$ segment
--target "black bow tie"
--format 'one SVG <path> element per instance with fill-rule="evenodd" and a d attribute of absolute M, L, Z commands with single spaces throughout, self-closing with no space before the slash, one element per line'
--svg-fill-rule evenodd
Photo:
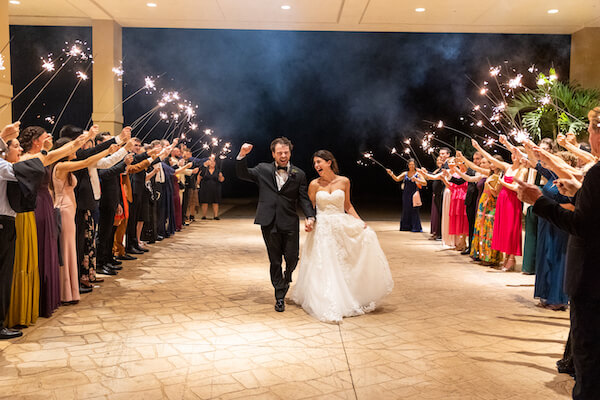
<path fill-rule="evenodd" d="M 277 166 L 277 170 L 285 170 L 287 172 L 288 167 L 286 166 Z"/>

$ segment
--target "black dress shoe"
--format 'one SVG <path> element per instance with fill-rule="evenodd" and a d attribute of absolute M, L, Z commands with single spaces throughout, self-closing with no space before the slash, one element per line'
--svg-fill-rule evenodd
<path fill-rule="evenodd" d="M 123 269 L 123 267 L 122 266 L 114 265 L 110 263 L 108 263 L 104 265 L 104 267 L 110 269 L 118 271 Z"/>
<path fill-rule="evenodd" d="M 104 266 L 101 266 L 97 268 L 96 272 L 97 274 L 106 275 L 117 275 L 117 273 L 115 270 L 108 268 Z"/>
<path fill-rule="evenodd" d="M 276 302 L 275 307 L 275 311 L 280 312 L 286 311 L 285 310 L 285 303 L 283 299 L 278 299 Z"/>
<path fill-rule="evenodd" d="M 131 248 L 127 248 L 126 251 L 127 253 L 134 254 L 142 254 L 145 253 L 141 250 L 136 249 L 138 248 L 133 247 Z"/>
<path fill-rule="evenodd" d="M 159 235 L 157 235 L 156 240 L 157 241 L 161 241 L 165 238 L 163 236 Z"/>
<path fill-rule="evenodd" d="M 93 291 L 94 290 L 90 287 L 86 287 L 81 285 L 79 287 L 79 293 L 82 294 L 89 293 Z"/>
<path fill-rule="evenodd" d="M 469 255 L 471 251 L 471 250 L 472 249 L 468 248 L 464 250 L 459 254 L 464 255 Z"/>
<path fill-rule="evenodd" d="M 143 253 L 150 251 L 148 250 L 150 249 L 141 248 L 143 247 L 136 246 L 135 248 Z"/>
<path fill-rule="evenodd" d="M 119 261 L 113 257 L 110 261 L 110 264 L 115 265 L 122 265 L 122 263 L 123 262 Z"/>
<path fill-rule="evenodd" d="M 1 330 L 0 328 L 0 339 L 11 339 L 19 337 L 20 337 L 24 334 L 20 331 L 6 328 L 2 328 Z"/>
<path fill-rule="evenodd" d="M 132 260 L 136 260 L 137 258 L 132 256 L 128 254 L 126 254 L 122 256 L 117 256 L 117 259 L 120 260 L 128 261 Z"/>
<path fill-rule="evenodd" d="M 214 216 L 214 220 L 220 220 L 220 217 L 216 216 L 215 218 Z"/>

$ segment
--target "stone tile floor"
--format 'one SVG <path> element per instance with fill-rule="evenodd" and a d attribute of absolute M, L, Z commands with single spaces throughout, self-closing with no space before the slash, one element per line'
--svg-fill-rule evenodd
<path fill-rule="evenodd" d="M 51 319 L 41 319 L 18 340 L 0 342 L 0 398 L 37 399 L 305 399 L 568 399 L 573 379 L 555 372 L 555 361 L 560 358 L 568 332 L 568 313 L 538 309 L 532 296 L 534 277 L 515 273 L 504 273 L 468 262 L 467 258 L 426 239 L 427 235 L 397 231 L 397 221 L 371 221 L 390 263 L 396 286 L 393 293 L 371 314 L 344 320 L 340 325 L 320 323 L 289 302 L 285 313 L 275 313 L 266 255 L 259 228 L 248 218 L 228 218 L 226 213 L 221 221 L 198 221 L 173 238 L 151 246 L 153 251 L 128 264 L 117 277 L 108 277 L 102 287 L 83 297 L 81 304 L 60 308 Z"/>

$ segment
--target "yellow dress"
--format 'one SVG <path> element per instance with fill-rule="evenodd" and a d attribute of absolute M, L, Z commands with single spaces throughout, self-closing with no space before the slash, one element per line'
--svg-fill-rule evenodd
<path fill-rule="evenodd" d="M 13 327 L 18 325 L 27 326 L 35 323 L 39 315 L 39 302 L 40 284 L 38 268 L 38 253 L 37 230 L 34 211 L 17 213 L 15 221 L 16 234 L 15 257 L 10 304 L 7 327 Z"/>

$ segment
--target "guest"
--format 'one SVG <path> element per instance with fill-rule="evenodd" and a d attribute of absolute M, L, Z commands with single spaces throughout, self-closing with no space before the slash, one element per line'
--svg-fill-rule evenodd
<path fill-rule="evenodd" d="M 461 177 L 458 174 L 459 171 L 466 172 L 466 168 L 463 162 L 451 157 L 447 162 L 450 170 L 443 170 L 443 180 L 448 186 L 451 192 L 450 202 L 448 234 L 455 237 L 454 241 L 455 245 L 455 250 L 463 252 L 467 247 L 466 242 L 466 237 L 469 231 L 469 224 L 466 211 L 465 201 L 468 185 L 466 181 L 457 179 Z M 455 183 L 450 180 L 453 178 L 461 183 L 459 184 Z"/>
<path fill-rule="evenodd" d="M 77 259 L 75 214 L 77 209 L 77 203 L 74 190 L 77 184 L 77 179 L 73 172 L 87 168 L 96 164 L 99 160 L 117 149 L 109 147 L 104 150 L 84 160 L 76 160 L 76 155 L 71 155 L 60 160 L 53 166 L 51 188 L 54 194 L 54 206 L 59 209 L 61 221 L 60 246 L 63 264 L 60 269 L 60 278 L 61 300 L 63 304 L 73 304 L 78 302 L 80 298 L 79 271 Z M 54 148 L 59 148 L 69 142 L 70 138 L 61 138 L 55 143 Z M 85 274 L 81 278 L 85 279 Z"/>
<path fill-rule="evenodd" d="M 457 157 L 465 162 L 467 166 L 473 170 L 483 178 L 476 177 L 469 177 L 461 173 L 458 173 L 465 179 L 470 179 L 477 180 L 478 187 L 483 182 L 484 187 L 478 203 L 478 210 L 475 222 L 473 238 L 471 246 L 471 256 L 474 260 L 479 261 L 484 265 L 495 267 L 502 261 L 502 255 L 499 251 L 492 249 L 493 228 L 496 210 L 496 200 L 501 187 L 499 183 L 500 175 L 500 171 L 485 158 L 481 158 L 479 167 L 469 161 L 459 152 L 457 152 Z M 497 160 L 503 161 L 502 157 L 498 155 L 493 155 Z"/>
<path fill-rule="evenodd" d="M 207 162 L 207 166 L 203 167 L 199 177 L 200 181 L 199 198 L 202 208 L 202 219 L 205 220 L 207 215 L 208 205 L 212 203 L 213 215 L 214 220 L 220 220 L 219 213 L 219 205 L 221 201 L 221 184 L 225 179 L 220 169 L 216 165 L 216 161 L 214 157 L 211 157 Z"/>
<path fill-rule="evenodd" d="M 526 166 L 527 161 L 520 151 L 510 144 L 502 134 L 499 141 L 511 150 L 512 163 L 503 162 L 498 160 L 481 148 L 477 141 L 472 140 L 473 146 L 492 164 L 497 168 L 504 172 L 503 178 L 499 181 L 502 186 L 497 198 L 496 209 L 496 213 L 494 221 L 494 229 L 492 241 L 492 248 L 506 254 L 506 259 L 502 271 L 513 271 L 516 263 L 515 256 L 522 254 L 521 244 L 522 226 L 522 204 L 517 197 L 516 191 L 518 187 L 517 183 L 513 183 L 515 179 L 522 181 L 526 175 L 527 171 Z"/>
<path fill-rule="evenodd" d="M 400 225 L 400 231 L 422 232 L 422 229 L 419 212 L 421 204 L 421 199 L 419 189 L 427 184 L 427 181 L 420 176 L 416 169 L 414 158 L 407 161 L 408 166 L 408 170 L 403 172 L 397 176 L 389 169 L 385 170 L 395 182 L 402 182 L 401 187 L 403 191 L 402 200 L 402 215 Z"/>
<path fill-rule="evenodd" d="M 581 187 L 576 195 L 574 210 L 567 210 L 555 201 L 547 197 L 535 186 L 517 180 L 520 200 L 534 205 L 534 212 L 540 217 L 549 221 L 557 227 L 569 233 L 566 264 L 565 291 L 570 298 L 571 326 L 571 343 L 576 376 L 573 396 L 574 400 L 595 399 L 600 391 L 600 341 L 600 290 L 600 265 L 598 254 L 600 247 L 600 237 L 597 232 L 600 225 L 600 166 L 597 162 L 587 171 Z M 592 154 L 596 157 L 600 156 L 600 107 L 596 107 L 588 113 L 589 125 L 588 130 Z M 558 179 L 556 185 L 562 191 L 570 188 L 566 179 Z"/>

